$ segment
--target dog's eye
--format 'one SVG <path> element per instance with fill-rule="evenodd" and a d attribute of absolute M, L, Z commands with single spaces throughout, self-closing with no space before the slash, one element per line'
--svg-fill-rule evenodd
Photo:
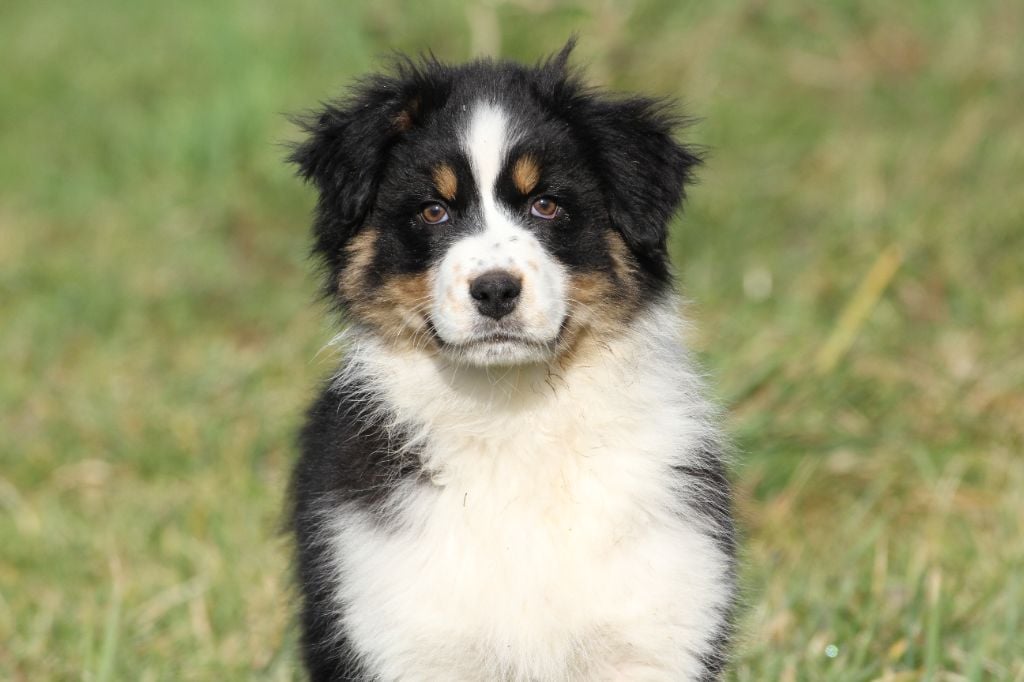
<path fill-rule="evenodd" d="M 531 207 L 531 215 L 547 220 L 555 219 L 559 212 L 559 207 L 555 201 L 549 197 L 542 197 L 535 200 Z"/>
<path fill-rule="evenodd" d="M 444 223 L 450 219 L 447 211 L 444 206 L 439 203 L 431 203 L 425 205 L 419 212 L 420 219 L 425 223 L 431 225 L 436 225 Z"/>

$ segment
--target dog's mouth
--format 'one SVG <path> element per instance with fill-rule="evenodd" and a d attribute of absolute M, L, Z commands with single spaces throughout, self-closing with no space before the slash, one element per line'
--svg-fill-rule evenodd
<path fill-rule="evenodd" d="M 540 339 L 517 330 L 490 330 L 484 331 L 468 339 L 455 342 L 444 339 L 437 331 L 432 322 L 428 319 L 427 326 L 438 347 L 444 355 L 457 361 L 477 365 L 513 365 L 546 362 L 555 356 L 564 325 L 559 329 L 559 333 L 549 339 Z"/>
<path fill-rule="evenodd" d="M 540 342 L 525 335 L 505 332 L 496 332 L 483 335 L 468 341 L 465 345 L 510 344 L 536 345 Z"/>

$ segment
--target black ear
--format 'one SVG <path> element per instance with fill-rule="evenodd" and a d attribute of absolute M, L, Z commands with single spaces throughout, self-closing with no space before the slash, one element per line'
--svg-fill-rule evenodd
<path fill-rule="evenodd" d="M 671 131 L 681 122 L 665 102 L 639 97 L 618 100 L 598 99 L 586 95 L 585 126 L 591 138 L 592 152 L 596 157 L 611 220 L 635 255 L 659 276 L 668 277 L 666 241 L 669 221 L 684 199 L 685 185 L 693 179 L 693 172 L 702 160 L 698 152 L 675 141 Z"/>
<path fill-rule="evenodd" d="M 322 110 L 296 120 L 308 137 L 294 147 L 288 160 L 297 166 L 299 175 L 313 184 L 320 191 L 314 228 L 317 250 L 329 264 L 345 243 L 361 226 L 372 207 L 391 146 L 407 131 L 419 123 L 438 98 L 444 97 L 445 89 L 436 82 L 441 66 L 432 58 L 425 58 L 418 65 L 405 58 L 397 58 L 390 74 L 370 77 L 359 82 L 345 100 L 326 104 Z"/>

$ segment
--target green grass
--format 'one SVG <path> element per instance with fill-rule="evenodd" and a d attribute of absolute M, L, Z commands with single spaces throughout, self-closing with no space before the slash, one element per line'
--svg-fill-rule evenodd
<path fill-rule="evenodd" d="M 743 564 L 746 606 L 732 680 L 1024 680 L 1024 109 L 1024 5 L 1013 0 L 806 3 L 633 1 L 571 4 L 545 0 L 414 6 L 396 2 L 102 2 L 6 0 L 0 7 L 0 554 L 0 678 L 15 680 L 296 680 L 287 543 L 277 534 L 296 425 L 313 386 L 333 362 L 318 351 L 332 333 L 316 303 L 306 250 L 311 193 L 291 177 L 280 143 L 297 135 L 283 114 L 311 107 L 396 48 L 461 60 L 480 50 L 534 61 L 576 30 L 593 79 L 612 87 L 681 97 L 702 120 L 688 135 L 710 148 L 710 159 L 672 244 L 697 330 L 693 342 L 710 370 L 739 450 L 735 475 L 745 533 Z"/>

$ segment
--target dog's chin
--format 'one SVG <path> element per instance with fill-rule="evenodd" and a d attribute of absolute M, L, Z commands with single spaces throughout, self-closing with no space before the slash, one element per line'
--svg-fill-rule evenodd
<path fill-rule="evenodd" d="M 440 344 L 441 352 L 452 361 L 459 364 L 484 368 L 491 367 L 506 367 L 546 363 L 553 359 L 555 353 L 556 339 L 546 340 L 537 340 L 527 337 L 516 335 L 493 334 L 476 338 L 465 342 Z"/>

